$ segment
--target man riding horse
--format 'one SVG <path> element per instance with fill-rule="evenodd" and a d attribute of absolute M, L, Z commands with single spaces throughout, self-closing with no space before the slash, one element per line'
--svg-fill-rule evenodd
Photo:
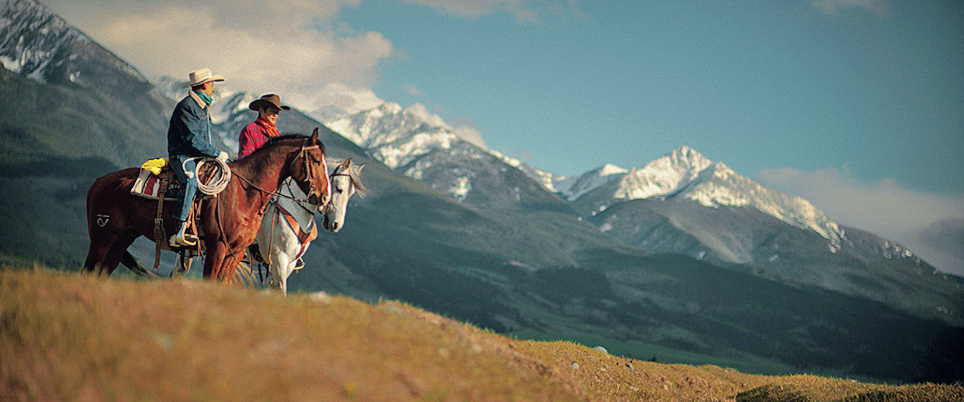
<path fill-rule="evenodd" d="M 267 94 L 249 104 L 249 109 L 258 112 L 258 118 L 253 122 L 247 125 L 242 131 L 239 138 L 239 150 L 238 157 L 243 158 L 249 155 L 262 146 L 267 143 L 270 138 L 279 136 L 280 134 L 276 126 L 280 111 L 284 110 L 286 111 L 291 110 L 289 106 L 282 105 L 279 96 L 275 94 Z"/>
<path fill-rule="evenodd" d="M 215 82 L 225 81 L 222 75 L 214 75 L 208 67 L 193 71 L 189 75 L 190 81 L 181 88 L 191 87 L 191 92 L 177 104 L 171 118 L 168 133 L 168 145 L 169 159 L 175 173 L 182 184 L 178 192 L 173 214 L 178 223 L 176 234 L 170 238 L 170 246 L 194 246 L 198 240 L 196 236 L 186 232 L 187 227 L 186 222 L 189 218 L 193 201 L 198 188 L 198 180 L 195 173 L 195 157 L 210 157 L 219 159 L 223 162 L 227 160 L 228 154 L 211 144 L 211 118 L 210 113 Z"/>
<path fill-rule="evenodd" d="M 249 109 L 259 112 L 255 121 L 245 126 L 239 137 L 239 150 L 238 157 L 243 158 L 249 155 L 265 144 L 272 138 L 280 136 L 280 132 L 277 128 L 277 121 L 282 110 L 287 111 L 291 108 L 281 104 L 280 96 L 276 94 L 267 94 L 249 104 Z M 250 246 L 249 252 L 255 260 L 262 258 L 259 244 L 257 241 Z M 297 268 L 305 266 L 300 256 L 297 260 Z"/>

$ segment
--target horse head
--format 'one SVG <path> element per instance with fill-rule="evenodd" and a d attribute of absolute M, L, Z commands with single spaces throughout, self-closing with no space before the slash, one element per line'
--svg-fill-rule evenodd
<path fill-rule="evenodd" d="M 327 230 L 336 233 L 344 226 L 348 203 L 349 200 L 356 191 L 361 192 L 367 191 L 361 183 L 359 174 L 366 164 L 356 165 L 352 165 L 352 160 L 349 158 L 335 167 L 330 177 L 330 182 L 332 190 L 332 197 L 324 213 L 323 227 Z"/>
<path fill-rule="evenodd" d="M 331 189 L 326 160 L 324 145 L 318 140 L 319 129 L 315 128 L 311 137 L 305 140 L 290 166 L 290 174 L 299 187 L 308 197 L 308 202 L 319 207 L 317 211 L 321 211 L 331 198 Z"/>

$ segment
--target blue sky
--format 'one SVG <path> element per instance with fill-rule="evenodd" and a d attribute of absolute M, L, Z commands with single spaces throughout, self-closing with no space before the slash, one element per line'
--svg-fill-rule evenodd
<path fill-rule="evenodd" d="M 404 54 L 387 62 L 373 88 L 380 97 L 404 104 L 423 102 L 444 118 L 470 117 L 490 147 L 526 159 L 537 167 L 563 175 L 578 174 L 607 162 L 626 167 L 641 166 L 684 143 L 748 176 L 766 168 L 789 166 L 804 170 L 847 166 L 859 180 L 870 181 L 892 177 L 909 188 L 923 191 L 961 193 L 964 183 L 964 6 L 931 2 L 891 3 L 883 17 L 866 8 L 852 7 L 829 14 L 807 2 L 759 1 L 731 2 L 581 2 L 557 15 L 543 15 L 539 22 L 519 22 L 510 12 L 497 12 L 473 18 L 442 14 L 432 8 L 392 1 L 366 1 L 356 9 L 343 9 L 340 20 L 359 30 L 378 30 Z M 419 89 L 422 95 L 408 94 L 406 84 Z"/>
<path fill-rule="evenodd" d="M 194 68 L 209 67 L 228 78 L 227 87 L 259 93 L 277 92 L 292 105 L 306 110 L 329 103 L 361 109 L 387 100 L 409 106 L 419 102 L 457 128 L 479 133 L 489 147 L 559 175 L 576 175 L 610 162 L 625 168 L 640 167 L 684 144 L 760 183 L 808 199 L 838 222 L 867 230 L 902 243 L 945 271 L 964 273 L 964 1 L 888 0 L 597 1 L 579 0 L 278 0 L 268 3 L 252 0 L 42 0 L 73 24 L 148 75 L 184 76 Z M 204 37 L 208 46 L 195 45 Z"/>

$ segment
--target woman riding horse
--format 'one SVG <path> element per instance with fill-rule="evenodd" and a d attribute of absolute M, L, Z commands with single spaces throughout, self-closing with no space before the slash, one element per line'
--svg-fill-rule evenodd
<path fill-rule="evenodd" d="M 291 177 L 314 205 L 325 205 L 329 199 L 331 190 L 324 162 L 325 154 L 324 146 L 318 139 L 317 127 L 312 136 L 288 135 L 274 138 L 266 145 L 244 159 L 228 163 L 233 178 L 219 195 L 201 202 L 198 215 L 206 251 L 203 277 L 210 279 L 230 280 L 246 249 L 254 240 L 270 199 L 286 178 Z M 167 239 L 155 239 L 154 221 L 157 214 L 157 202 L 130 194 L 130 190 L 139 173 L 139 168 L 130 168 L 106 175 L 98 179 L 90 188 L 87 199 L 88 228 L 91 244 L 83 271 L 108 276 L 114 271 L 128 247 L 139 237 L 143 236 L 168 248 Z M 164 214 L 164 232 L 171 233 L 177 228 L 170 214 Z M 171 247 L 171 251 L 181 251 L 185 248 Z"/>

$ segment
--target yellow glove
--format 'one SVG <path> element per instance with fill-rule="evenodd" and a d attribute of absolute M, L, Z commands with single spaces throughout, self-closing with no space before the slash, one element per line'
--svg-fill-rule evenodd
<path fill-rule="evenodd" d="M 155 175 L 160 175 L 160 174 L 164 167 L 168 165 L 168 158 L 158 158 L 149 160 L 142 165 L 141 168 L 151 171 Z"/>

